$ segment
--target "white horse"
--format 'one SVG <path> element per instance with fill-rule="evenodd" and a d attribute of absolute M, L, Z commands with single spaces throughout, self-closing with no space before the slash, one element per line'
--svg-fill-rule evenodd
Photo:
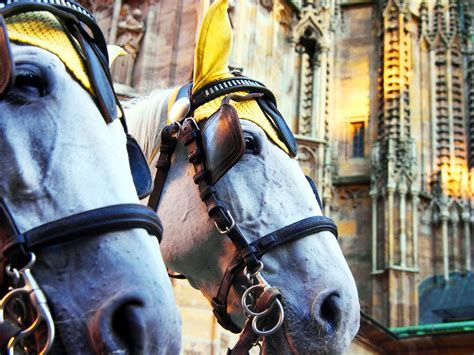
<path fill-rule="evenodd" d="M 264 348 L 267 353 L 296 353 L 315 354 L 344 352 L 358 331 L 360 315 L 360 307 L 355 282 L 334 235 L 327 230 L 301 238 L 271 250 L 261 258 L 264 267 L 261 273 L 265 280 L 280 291 L 285 315 L 284 325 L 274 334 L 265 338 Z M 247 145 L 246 153 L 214 186 L 220 199 L 249 243 L 260 237 L 308 217 L 323 215 L 310 186 L 297 162 L 270 140 L 262 128 L 251 121 L 255 118 L 238 109 L 240 122 Z M 209 301 L 215 297 L 227 268 L 233 259 L 236 250 L 233 243 L 217 231 L 193 179 L 196 171 L 188 161 L 188 150 L 178 142 L 159 204 L 158 213 L 164 225 L 164 233 L 161 248 L 165 263 L 169 269 L 185 275 L 192 286 L 200 290 Z M 219 82 L 219 75 L 229 78 L 226 67 L 231 43 L 226 36 L 230 29 L 226 15 L 227 5 L 225 0 L 215 1 L 204 21 L 195 55 L 194 86 Z M 129 102 L 126 108 L 131 130 L 143 148 L 147 157 L 152 161 L 160 142 L 160 132 L 167 120 L 169 101 L 174 102 L 176 90 L 158 90 L 148 96 Z M 227 300 L 227 312 L 235 324 L 242 328 L 246 319 L 241 299 L 247 283 L 244 277 L 238 275 Z M 203 123 L 210 115 L 196 109 L 194 114 L 203 116 Z M 172 108 L 172 116 L 181 110 Z"/>
<path fill-rule="evenodd" d="M 16 68 L 15 84 L 0 97 L 0 197 L 6 203 L 19 231 L 24 232 L 43 224 L 82 212 L 110 205 L 138 203 L 127 154 L 125 133 L 118 119 L 107 125 L 92 96 L 70 74 L 61 60 L 50 52 L 35 46 L 12 44 L 12 53 Z M 56 326 L 57 334 L 50 353 L 68 353 L 72 354 L 107 353 L 177 354 L 180 348 L 180 322 L 170 282 L 165 269 L 157 240 L 142 229 L 133 229 L 91 236 L 86 234 L 70 242 L 43 248 L 37 251 L 32 273 L 45 294 Z M 28 344 L 38 342 L 29 352 L 44 345 L 44 331 L 41 327 Z M 3 295 L 10 278 L 2 272 L 0 278 Z M 5 231 L 0 225 L 1 247 L 6 247 Z M 6 260 L 2 256 L 1 263 L 4 271 Z"/>

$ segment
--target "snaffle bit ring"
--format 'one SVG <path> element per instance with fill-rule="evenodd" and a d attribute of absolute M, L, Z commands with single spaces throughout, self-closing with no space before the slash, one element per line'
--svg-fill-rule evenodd
<path fill-rule="evenodd" d="M 252 321 L 252 328 L 254 332 L 258 335 L 262 337 L 271 335 L 275 333 L 282 325 L 284 320 L 284 310 L 280 300 L 276 299 L 275 300 L 279 309 L 279 318 L 277 322 L 274 327 L 268 330 L 264 330 L 258 329 L 258 320 L 264 315 L 260 316 L 256 316 Z M 274 308 L 272 307 L 275 305 L 271 305 L 273 306 L 266 310 L 269 311 Z"/>

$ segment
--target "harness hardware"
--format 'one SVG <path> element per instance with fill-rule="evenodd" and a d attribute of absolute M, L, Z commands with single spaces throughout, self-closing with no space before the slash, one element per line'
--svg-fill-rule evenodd
<path fill-rule="evenodd" d="M 221 235 L 224 235 L 230 233 L 233 228 L 235 227 L 235 223 L 234 219 L 231 214 L 228 210 L 226 210 L 226 214 L 228 219 L 231 221 L 230 226 L 226 226 L 223 228 L 219 227 L 218 223 L 215 220 L 214 223 L 216 228 Z"/>

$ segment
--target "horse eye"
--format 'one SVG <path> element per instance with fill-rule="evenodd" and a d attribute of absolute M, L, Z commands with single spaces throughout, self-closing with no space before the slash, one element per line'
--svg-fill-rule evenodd
<path fill-rule="evenodd" d="M 254 137 L 250 135 L 244 135 L 245 147 L 245 153 L 250 154 L 259 154 L 260 152 L 259 144 L 258 143 Z"/>
<path fill-rule="evenodd" d="M 19 71 L 15 77 L 14 86 L 14 90 L 24 96 L 38 98 L 45 96 L 47 93 L 46 88 L 46 84 L 40 74 L 30 71 Z"/>

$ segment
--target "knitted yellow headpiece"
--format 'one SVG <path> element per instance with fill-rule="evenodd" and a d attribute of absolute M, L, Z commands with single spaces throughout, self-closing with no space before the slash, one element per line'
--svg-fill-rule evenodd
<path fill-rule="evenodd" d="M 193 93 L 197 91 L 206 85 L 214 82 L 220 80 L 233 77 L 228 68 L 229 61 L 232 48 L 232 30 L 229 17 L 227 12 L 228 8 L 228 0 L 217 0 L 210 7 L 206 14 L 202 24 L 195 52 L 193 79 Z M 278 136 L 278 134 L 273 125 L 268 119 L 255 100 L 240 102 L 232 102 L 239 115 L 240 118 L 253 122 L 262 128 L 273 142 L 288 154 L 288 149 Z M 194 119 L 198 122 L 209 117 L 219 109 L 224 96 L 221 96 L 197 108 L 194 112 Z M 174 93 L 170 96 L 170 107 L 174 102 L 179 89 L 176 89 Z M 245 92 L 236 92 L 235 94 L 245 95 Z"/>
<path fill-rule="evenodd" d="M 85 89 L 92 93 L 91 85 L 84 62 L 83 58 L 76 47 L 71 41 L 60 22 L 50 12 L 29 12 L 9 17 L 6 19 L 8 32 L 10 40 L 14 42 L 36 46 L 46 50 L 56 55 L 64 64 L 69 71 Z"/>

